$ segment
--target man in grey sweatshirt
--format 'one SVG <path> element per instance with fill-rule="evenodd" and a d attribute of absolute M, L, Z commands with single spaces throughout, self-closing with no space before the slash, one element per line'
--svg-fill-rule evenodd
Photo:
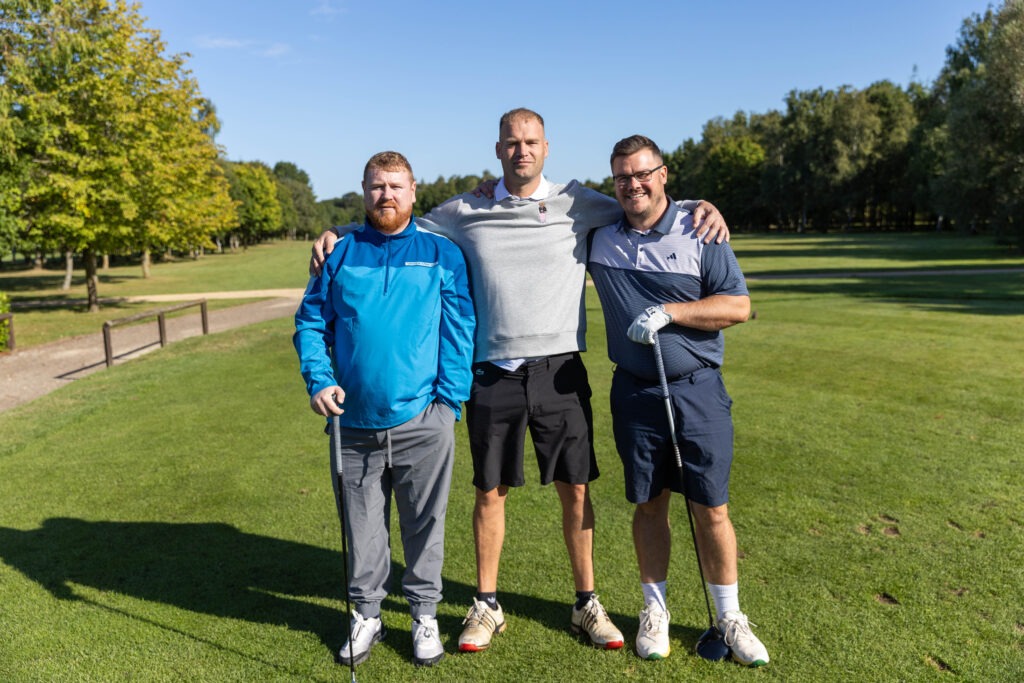
<path fill-rule="evenodd" d="M 477 563 L 477 594 L 465 620 L 458 647 L 464 652 L 482 651 L 491 645 L 492 635 L 505 630 L 505 620 L 496 596 L 499 564 L 505 533 L 505 502 L 509 489 L 525 485 L 523 462 L 526 429 L 530 430 L 544 486 L 554 481 L 562 507 L 562 529 L 577 592 L 570 627 L 598 648 L 620 649 L 624 641 L 595 594 L 593 555 L 594 514 L 588 486 L 599 474 L 594 452 L 590 386 L 579 352 L 585 350 L 586 315 L 585 304 L 587 232 L 620 219 L 622 211 L 616 200 L 573 181 L 563 185 L 549 182 L 542 173 L 548 149 L 542 116 L 528 109 L 515 109 L 502 116 L 495 151 L 504 171 L 492 198 L 466 193 L 450 199 L 416 221 L 422 228 L 446 235 L 462 248 L 468 265 L 477 320 L 472 387 L 466 410 L 476 491 L 473 521 Z M 728 237 L 723 219 L 711 204 L 691 202 L 697 224 L 709 228 L 704 240 Z M 317 268 L 338 235 L 330 229 L 314 245 L 313 266 Z"/>

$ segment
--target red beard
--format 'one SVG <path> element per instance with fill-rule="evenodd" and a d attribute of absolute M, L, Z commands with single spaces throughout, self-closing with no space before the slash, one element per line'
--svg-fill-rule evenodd
<path fill-rule="evenodd" d="M 393 233 L 405 227 L 408 223 L 412 215 L 411 211 L 403 212 L 394 204 L 390 202 L 381 206 L 377 206 L 370 210 L 367 215 L 367 219 L 370 224 L 381 232 L 388 233 Z M 388 208 L 393 209 L 392 211 L 383 211 Z"/>

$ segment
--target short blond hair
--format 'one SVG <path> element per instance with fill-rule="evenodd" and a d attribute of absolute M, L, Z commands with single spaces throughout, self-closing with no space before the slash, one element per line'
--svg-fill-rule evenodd
<path fill-rule="evenodd" d="M 502 115 L 499 122 L 499 136 L 503 128 L 511 124 L 512 121 L 517 119 L 534 120 L 540 123 L 541 127 L 544 128 L 544 121 L 541 115 L 534 111 L 527 108 L 520 107 L 511 110 Z"/>

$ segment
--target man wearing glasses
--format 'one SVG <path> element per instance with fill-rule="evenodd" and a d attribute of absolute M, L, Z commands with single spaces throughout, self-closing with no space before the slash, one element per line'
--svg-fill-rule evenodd
<path fill-rule="evenodd" d="M 462 652 L 483 652 L 507 625 L 496 594 L 499 564 L 505 533 L 505 501 L 510 488 L 524 486 L 524 436 L 529 428 L 538 462 L 542 486 L 554 482 L 562 508 L 562 530 L 575 585 L 575 601 L 571 613 L 570 628 L 598 648 L 620 649 L 624 641 L 595 594 L 593 555 L 594 514 L 588 486 L 599 474 L 594 451 L 589 380 L 579 352 L 585 350 L 586 313 L 585 304 L 587 233 L 622 216 L 618 202 L 573 180 L 566 184 L 552 183 L 541 173 L 549 151 L 542 116 L 522 107 L 501 116 L 495 152 L 504 173 L 490 197 L 468 193 L 454 197 L 417 220 L 422 227 L 445 235 L 461 247 L 468 263 L 477 318 L 471 396 L 466 405 L 476 493 L 473 522 L 477 567 L 477 592 L 464 623 L 458 646 Z M 724 220 L 711 204 L 690 202 L 697 218 L 704 217 L 705 240 L 728 238 Z M 323 233 L 314 246 L 313 268 L 336 237 L 334 230 Z"/>
<path fill-rule="evenodd" d="M 616 194 L 625 216 L 593 233 L 589 265 L 605 316 L 609 356 L 616 365 L 610 400 L 616 445 L 624 468 L 627 500 L 635 504 L 633 534 L 645 603 L 636 642 L 637 655 L 645 659 L 663 659 L 670 652 L 666 587 L 671 541 L 669 513 L 671 491 L 684 493 L 690 501 L 701 565 L 717 610 L 717 626 L 736 661 L 751 667 L 767 664 L 770 657 L 739 607 L 736 537 L 728 512 L 728 485 L 733 453 L 731 403 L 720 373 L 724 352 L 723 328 L 746 321 L 751 307 L 744 277 L 728 244 L 704 244 L 695 234 L 692 214 L 664 194 L 668 173 L 657 145 L 647 137 L 635 135 L 617 142 L 610 157 Z M 648 345 L 660 341 L 682 456 L 684 477 L 676 462 L 654 353 Z"/>

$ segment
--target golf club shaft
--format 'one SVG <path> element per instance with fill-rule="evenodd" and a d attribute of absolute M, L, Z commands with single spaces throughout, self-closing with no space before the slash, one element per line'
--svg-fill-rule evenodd
<path fill-rule="evenodd" d="M 351 683 L 356 683 L 354 660 L 354 645 L 352 641 L 350 595 L 348 578 L 347 557 L 347 535 L 345 525 L 344 494 L 343 486 L 344 482 L 343 474 L 340 423 L 340 417 L 336 415 L 332 417 L 330 440 L 334 456 L 336 483 L 338 491 L 338 504 L 341 528 L 343 561 L 343 580 L 345 589 L 347 626 L 347 638 L 349 645 L 349 663 Z"/>
<path fill-rule="evenodd" d="M 709 597 L 696 535 L 694 522 L 689 498 L 686 492 L 686 475 L 679 448 L 676 434 L 674 414 L 661 351 L 659 335 L 655 334 L 653 347 L 660 385 L 665 407 L 674 454 L 681 481 L 689 525 L 705 599 L 709 623 L 710 627 L 715 627 Z"/>

